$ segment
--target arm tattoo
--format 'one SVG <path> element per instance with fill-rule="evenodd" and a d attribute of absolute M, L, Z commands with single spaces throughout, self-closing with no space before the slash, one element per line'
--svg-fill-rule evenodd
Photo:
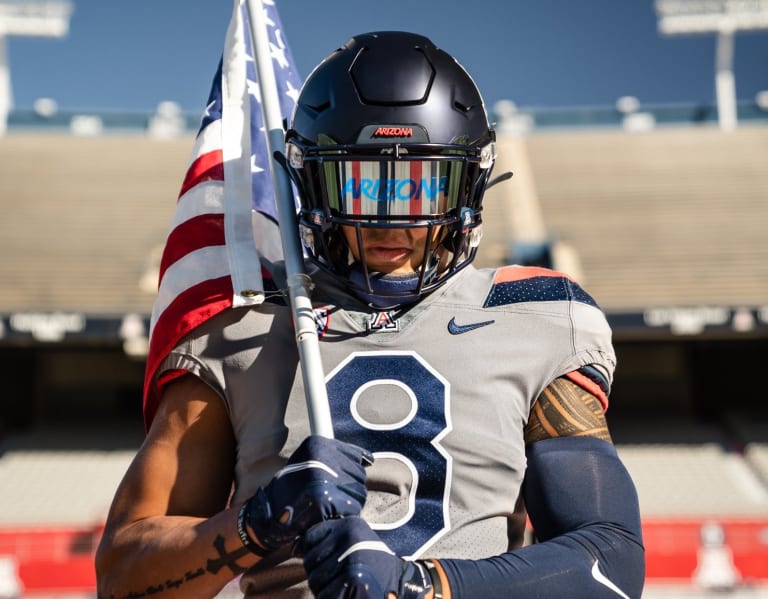
<path fill-rule="evenodd" d="M 117 596 L 113 594 L 109 595 L 98 594 L 98 599 L 138 599 L 160 594 L 166 591 L 176 591 L 184 584 L 204 575 L 209 572 L 215 575 L 224 567 L 228 568 L 232 573 L 233 577 L 246 571 L 246 568 L 237 565 L 236 561 L 246 555 L 250 555 L 250 551 L 244 547 L 228 552 L 225 547 L 225 538 L 219 534 L 214 541 L 213 546 L 218 554 L 218 559 L 208 559 L 206 567 L 200 567 L 193 571 L 187 571 L 181 578 L 169 579 L 156 585 L 151 585 L 142 591 L 132 591 L 124 595 Z"/>
<path fill-rule="evenodd" d="M 245 547 L 242 547 L 234 551 L 227 553 L 225 547 L 225 540 L 223 536 L 219 535 L 214 542 L 214 546 L 219 554 L 219 558 L 214 560 L 210 558 L 207 562 L 206 570 L 216 575 L 222 567 L 226 567 L 230 569 L 235 576 L 243 573 L 247 570 L 235 564 L 237 560 L 245 556 L 250 554 L 250 550 Z"/>
<path fill-rule="evenodd" d="M 568 380 L 561 377 L 552 382 L 539 397 L 532 408 L 525 430 L 525 442 L 529 443 L 549 438 L 568 436 L 591 436 L 611 442 L 610 436 L 601 403 L 595 396 Z"/>

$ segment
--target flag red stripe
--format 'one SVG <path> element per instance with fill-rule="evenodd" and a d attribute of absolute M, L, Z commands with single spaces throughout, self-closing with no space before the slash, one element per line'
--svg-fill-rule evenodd
<path fill-rule="evenodd" d="M 259 111 L 244 113 L 242 99 L 258 107 L 259 103 L 252 86 L 241 87 L 241 82 L 258 80 L 253 61 L 248 59 L 244 41 L 250 28 L 247 12 L 241 2 L 236 2 L 228 30 L 221 61 L 214 79 L 193 152 L 177 200 L 177 207 L 160 266 L 161 274 L 160 290 L 153 309 L 151 338 L 145 373 L 144 394 L 145 424 L 149 426 L 156 411 L 160 388 L 179 375 L 179 371 L 162 374 L 160 381 L 155 378 L 166 357 L 186 334 L 233 305 L 232 260 L 241 267 L 245 253 L 253 260 L 253 250 L 267 248 L 272 256 L 280 253 L 270 230 L 265 240 L 254 239 L 256 247 L 237 243 L 231 253 L 226 246 L 236 240 L 226 239 L 223 213 L 237 221 L 237 227 L 250 225 L 250 211 L 240 209 L 240 202 L 250 201 L 250 206 L 269 218 L 276 219 L 272 183 L 268 170 L 235 170 L 232 181 L 224 181 L 223 147 L 249 151 L 251 164 L 264 166 L 270 160 L 264 132 L 252 128 L 247 120 Z M 290 91 L 301 85 L 288 48 L 284 48 L 288 63 L 275 72 L 283 115 L 290 115 L 292 102 Z M 276 39 L 282 28 L 273 2 L 265 6 L 270 26 L 270 36 Z M 237 209 L 223 205 L 222 194 L 226 188 L 237 192 Z M 245 278 L 257 285 L 258 271 L 247 269 L 234 280 Z M 271 291 L 275 287 L 262 265 L 263 281 Z M 237 117 L 226 122 L 221 119 L 226 110 Z M 248 148 L 243 142 L 250 136 Z M 251 194 L 242 193 L 250 187 Z"/>
<path fill-rule="evenodd" d="M 201 155 L 190 166 L 185 176 L 179 195 L 179 199 L 190 189 L 199 183 L 210 180 L 216 180 L 223 181 L 224 177 L 223 154 L 221 149 L 217 149 Z"/>
<path fill-rule="evenodd" d="M 422 169 L 422 163 L 419 161 L 412 161 L 410 164 L 410 179 L 415 182 L 415 186 L 411 186 L 411 193 L 409 211 L 410 215 L 418 214 L 422 214 L 426 212 L 422 207 L 422 194 L 416 194 L 416 189 L 421 189 Z"/>
<path fill-rule="evenodd" d="M 362 189 L 361 171 L 361 165 L 359 161 L 354 161 L 352 164 L 352 171 L 353 181 L 357 182 L 361 186 L 360 189 Z M 352 214 L 362 214 L 361 196 L 360 192 L 359 194 L 353 195 Z"/>
<path fill-rule="evenodd" d="M 160 316 L 152 334 L 147 362 L 144 389 L 144 410 L 145 423 L 148 428 L 157 409 L 158 389 L 152 389 L 152 382 L 158 367 L 183 336 L 213 316 L 232 306 L 233 291 L 230 276 L 225 276 L 204 281 L 186 290 L 177 296 Z"/>
<path fill-rule="evenodd" d="M 182 223 L 171 232 L 167 240 L 160 266 L 160 281 L 164 275 L 166 270 L 177 261 L 191 252 L 204 247 L 225 245 L 224 215 L 220 213 L 211 213 L 196 216 Z"/>

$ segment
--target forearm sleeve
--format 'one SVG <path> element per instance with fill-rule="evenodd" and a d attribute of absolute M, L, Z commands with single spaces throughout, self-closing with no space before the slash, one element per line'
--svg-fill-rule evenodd
<path fill-rule="evenodd" d="M 524 499 L 539 543 L 482 560 L 439 559 L 448 579 L 453 599 L 477 597 L 511 597 L 517 599 L 540 597 L 561 597 L 592 599 L 640 598 L 644 581 L 644 557 L 638 501 L 634 484 L 611 444 L 594 438 L 575 437 L 543 440 L 530 445 L 527 451 L 528 467 L 523 488 Z"/>

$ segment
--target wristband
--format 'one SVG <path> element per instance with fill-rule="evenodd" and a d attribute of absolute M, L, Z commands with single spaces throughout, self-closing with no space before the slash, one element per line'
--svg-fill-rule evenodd
<path fill-rule="evenodd" d="M 398 599 L 423 599 L 427 596 L 429 591 L 433 586 L 431 582 L 431 577 L 425 568 L 423 562 L 415 561 L 410 563 L 406 562 L 406 568 L 400 583 L 400 588 L 398 594 Z"/>
<path fill-rule="evenodd" d="M 442 581 L 439 573 L 434 563 L 430 560 L 425 560 L 420 563 L 424 564 L 431 579 L 433 590 L 433 599 L 443 599 Z"/>
<path fill-rule="evenodd" d="M 246 519 L 248 516 L 249 500 L 242 505 L 238 513 L 237 522 L 237 531 L 243 546 L 256 555 L 262 558 L 268 556 L 271 552 L 260 545 L 253 540 L 247 530 L 246 523 Z"/>

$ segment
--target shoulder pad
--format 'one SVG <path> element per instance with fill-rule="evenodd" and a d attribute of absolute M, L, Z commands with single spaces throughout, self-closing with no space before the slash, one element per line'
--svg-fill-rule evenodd
<path fill-rule="evenodd" d="M 498 269 L 495 274 L 492 286 L 483 307 L 490 307 L 529 302 L 567 301 L 576 301 L 597 307 L 595 300 L 567 275 L 563 273 L 549 269 L 540 267 L 507 266 Z"/>

